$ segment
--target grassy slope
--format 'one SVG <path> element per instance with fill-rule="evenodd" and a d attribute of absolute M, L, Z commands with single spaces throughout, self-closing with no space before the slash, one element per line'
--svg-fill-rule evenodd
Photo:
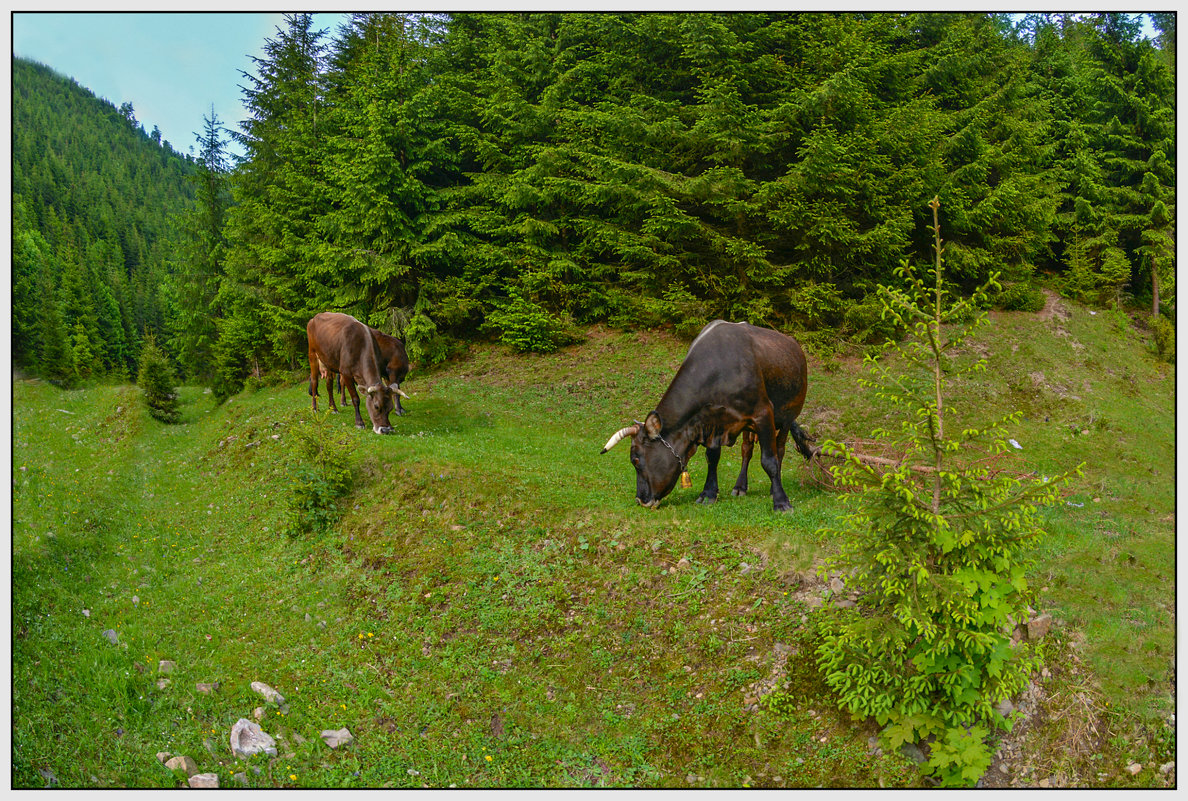
<path fill-rule="evenodd" d="M 153 754 L 188 754 L 227 783 L 241 769 L 226 747 L 230 726 L 262 703 L 247 686 L 261 679 L 286 694 L 287 714 L 271 708 L 262 727 L 281 738 L 279 759 L 254 758 L 253 786 L 625 786 L 904 786 L 920 780 L 902 757 L 868 755 L 869 727 L 855 727 L 834 711 L 814 670 L 806 597 L 817 592 L 812 564 L 833 547 L 815 533 L 838 512 L 838 497 L 819 489 L 790 458 L 784 476 L 795 513 L 774 516 L 761 468 L 751 466 L 751 496 L 696 506 L 705 460 L 692 464 L 694 490 L 678 491 L 654 513 L 637 508 L 626 453 L 597 454 L 609 433 L 653 408 L 686 348 L 665 335 L 592 331 L 589 342 L 551 356 L 512 357 L 499 347 L 475 347 L 467 359 L 436 371 L 415 371 L 404 387 L 414 396 L 393 437 L 354 431 L 349 413 L 329 420 L 352 437 L 357 480 L 335 532 L 317 540 L 281 536 L 287 429 L 309 415 L 304 384 L 246 392 L 221 408 L 197 390 L 183 389 L 186 425 L 165 428 L 143 415 L 133 389 L 102 387 L 66 394 L 40 384 L 17 382 L 14 388 L 13 675 L 13 786 L 45 786 L 44 769 L 66 786 L 176 786 Z M 1174 657 L 1173 372 L 1148 358 L 1138 337 L 1111 315 L 1073 309 L 1070 316 L 999 315 L 982 339 L 991 364 L 980 385 L 955 388 L 979 411 L 1024 410 L 1028 417 L 1015 432 L 1027 468 L 1050 471 L 1086 460 L 1087 477 L 1062 508 L 1052 510 L 1037 582 L 1042 607 L 1056 616 L 1046 708 L 1030 732 L 1042 776 L 1060 772 L 1078 782 L 1158 784 L 1150 769 L 1134 779 L 1118 775 L 1129 760 L 1171 759 L 1158 719 L 1170 710 L 1170 675 Z M 860 364 L 814 365 L 804 423 L 817 437 L 864 437 L 883 417 L 857 385 Z M 317 733 L 346 726 L 358 738 L 352 748 L 331 752 Z M 778 714 L 746 707 L 774 684 L 787 694 Z M 1093 723 L 1097 737 L 1082 754 L 1076 715 Z M 166 688 L 157 688 L 159 658 L 179 663 Z M 729 487 L 738 463 L 736 449 L 723 456 L 721 479 Z M 195 682 L 220 682 L 213 695 L 196 692 Z M 108 627 L 121 636 L 114 649 L 99 634 Z"/>

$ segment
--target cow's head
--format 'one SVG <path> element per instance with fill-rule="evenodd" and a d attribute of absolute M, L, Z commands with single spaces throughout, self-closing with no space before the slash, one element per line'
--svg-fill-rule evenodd
<path fill-rule="evenodd" d="M 373 431 L 378 434 L 389 434 L 393 432 L 389 419 L 389 415 L 393 408 L 396 394 L 389 385 L 381 383 L 373 386 L 361 387 L 365 392 L 367 410 L 373 425 Z"/>
<path fill-rule="evenodd" d="M 608 441 L 601 452 L 604 453 L 623 439 L 631 438 L 630 458 L 637 474 L 637 487 L 636 498 L 638 503 L 649 508 L 656 508 L 660 502 L 675 486 L 684 466 L 684 457 L 680 456 L 671 442 L 662 436 L 662 420 L 654 410 L 648 416 L 645 421 L 619 430 Z"/>

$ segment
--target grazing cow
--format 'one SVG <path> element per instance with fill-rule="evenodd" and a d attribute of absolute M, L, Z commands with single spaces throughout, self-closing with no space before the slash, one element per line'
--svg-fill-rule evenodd
<path fill-rule="evenodd" d="M 794 420 L 802 409 L 807 389 L 807 362 L 801 346 L 792 338 L 764 327 L 714 320 L 699 333 L 658 406 L 640 423 L 621 429 L 611 437 L 600 452 L 604 453 L 624 438 L 631 438 L 630 460 L 637 472 L 637 503 L 654 509 L 672 489 L 699 445 L 705 446 L 709 472 L 698 503 L 713 503 L 718 497 L 717 468 L 722 445 L 729 447 L 742 435 L 742 469 L 731 494 L 740 495 L 747 493 L 747 470 L 754 442 L 759 441 L 762 466 L 770 478 L 774 510 L 792 510 L 779 475 L 789 432 L 805 459 L 811 458 L 810 439 Z"/>
<path fill-rule="evenodd" d="M 400 397 L 409 398 L 399 386 L 409 372 L 410 364 L 403 342 L 397 338 L 383 333 L 374 328 L 368 327 L 379 347 L 380 367 L 384 382 L 389 384 L 396 392 L 394 411 L 402 417 L 406 412 L 401 405 Z M 339 387 L 342 394 L 342 401 L 345 405 L 345 391 L 341 375 L 338 375 Z M 328 378 L 327 372 L 323 366 L 322 378 Z M 333 382 L 333 374 L 329 374 L 329 380 Z"/>
<path fill-rule="evenodd" d="M 374 433 L 381 434 L 392 433 L 389 416 L 394 400 L 400 393 L 399 387 L 386 383 L 381 360 L 380 347 L 370 328 L 349 315 L 326 312 L 314 316 L 307 325 L 310 369 L 310 392 L 314 410 L 317 410 L 318 379 L 327 371 L 339 373 L 352 397 L 357 427 L 364 428 L 356 383 L 364 387 L 367 397 L 367 408 Z M 331 408 L 335 410 L 332 386 L 328 392 Z"/>

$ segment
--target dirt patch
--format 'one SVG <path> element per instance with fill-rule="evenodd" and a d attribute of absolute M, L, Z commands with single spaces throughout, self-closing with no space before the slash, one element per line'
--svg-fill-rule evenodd
<path fill-rule="evenodd" d="M 1037 317 L 1042 320 L 1050 320 L 1054 319 L 1059 323 L 1069 320 L 1070 314 L 1068 310 L 1063 303 L 1058 294 L 1053 291 L 1048 289 L 1043 289 L 1046 301 L 1043 309 L 1037 313 Z"/>

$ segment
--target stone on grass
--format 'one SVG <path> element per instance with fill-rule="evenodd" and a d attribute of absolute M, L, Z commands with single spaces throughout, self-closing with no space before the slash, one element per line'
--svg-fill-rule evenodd
<path fill-rule="evenodd" d="M 258 724 L 241 717 L 232 728 L 230 736 L 230 744 L 233 754 L 239 758 L 246 758 L 259 753 L 264 753 L 270 756 L 277 756 L 277 751 L 274 738 L 263 732 Z"/>
<path fill-rule="evenodd" d="M 285 698 L 276 690 L 263 682 L 255 681 L 250 684 L 251 689 L 260 695 L 267 701 L 275 703 L 279 706 L 285 704 Z"/>
<path fill-rule="evenodd" d="M 169 660 L 160 660 L 158 669 L 160 674 L 171 674 L 176 667 L 176 662 Z"/>
<path fill-rule="evenodd" d="M 102 632 L 102 636 L 106 638 L 112 645 L 118 644 L 118 635 L 113 629 L 107 629 Z"/>
<path fill-rule="evenodd" d="M 188 783 L 191 788 L 204 789 L 219 789 L 219 782 L 217 774 L 213 773 L 203 773 L 190 776 Z"/>
<path fill-rule="evenodd" d="M 166 752 L 162 751 L 157 753 L 156 756 L 157 760 L 162 764 L 165 764 L 172 756 L 171 752 Z"/>
<path fill-rule="evenodd" d="M 263 707 L 256 707 L 253 711 L 253 716 L 256 721 L 260 722 L 264 719 L 265 715 L 265 711 Z"/>
<path fill-rule="evenodd" d="M 233 774 L 232 779 L 236 783 L 247 786 L 248 780 L 246 773 L 242 772 Z"/>
<path fill-rule="evenodd" d="M 1128 773 L 1132 775 L 1136 775 L 1142 771 L 1143 766 L 1138 763 L 1133 763 L 1128 765 L 1126 769 Z"/>
<path fill-rule="evenodd" d="M 196 690 L 203 694 L 210 694 L 219 688 L 219 682 L 214 682 L 212 683 L 196 683 Z"/>
<path fill-rule="evenodd" d="M 190 756 L 176 756 L 169 759 L 164 763 L 166 768 L 170 770 L 183 770 L 189 776 L 194 775 L 197 771 L 197 764 Z"/>
<path fill-rule="evenodd" d="M 1159 768 L 1159 772 L 1162 774 L 1167 774 L 1174 770 L 1175 766 L 1175 762 L 1174 761 L 1163 764 Z"/>
<path fill-rule="evenodd" d="M 350 744 L 354 740 L 353 736 L 346 727 L 339 730 L 322 730 L 321 737 L 330 748 L 335 749 L 342 745 Z"/>
<path fill-rule="evenodd" d="M 1027 623 L 1027 636 L 1029 640 L 1037 640 L 1045 636 L 1050 632 L 1052 624 L 1052 616 L 1049 614 L 1044 614 L 1032 620 Z"/>

